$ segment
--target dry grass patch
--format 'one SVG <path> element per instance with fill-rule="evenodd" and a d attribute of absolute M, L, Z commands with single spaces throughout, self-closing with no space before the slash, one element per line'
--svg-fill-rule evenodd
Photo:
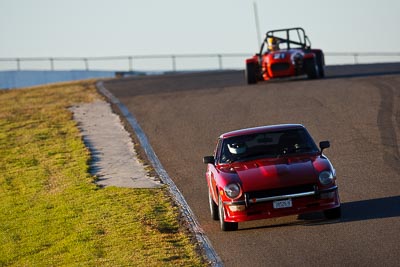
<path fill-rule="evenodd" d="M 90 155 L 83 142 L 68 107 L 76 103 L 87 102 L 100 98 L 95 89 L 93 81 L 85 81 L 59 84 L 11 91 L 0 91 L 0 266 L 200 266 L 204 266 L 202 259 L 196 252 L 195 246 L 180 225 L 177 216 L 178 212 L 171 203 L 166 189 L 135 189 L 113 188 L 99 189 L 93 182 L 94 177 L 88 174 Z"/>

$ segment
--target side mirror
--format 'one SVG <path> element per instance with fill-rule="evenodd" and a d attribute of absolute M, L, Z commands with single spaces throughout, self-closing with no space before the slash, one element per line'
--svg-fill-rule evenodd
<path fill-rule="evenodd" d="M 203 157 L 203 163 L 206 164 L 214 164 L 215 162 L 215 160 L 214 156 L 207 156 Z"/>
<path fill-rule="evenodd" d="M 322 155 L 322 151 L 325 149 L 330 147 L 330 142 L 328 141 L 321 141 L 319 144 L 321 152 Z"/>

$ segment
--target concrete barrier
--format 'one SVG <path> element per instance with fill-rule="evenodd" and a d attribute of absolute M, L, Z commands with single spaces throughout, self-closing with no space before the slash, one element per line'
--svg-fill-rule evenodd
<path fill-rule="evenodd" d="M 0 89 L 11 89 L 45 84 L 52 83 L 68 81 L 79 80 L 94 78 L 106 78 L 115 77 L 115 72 L 111 71 L 0 71 Z"/>

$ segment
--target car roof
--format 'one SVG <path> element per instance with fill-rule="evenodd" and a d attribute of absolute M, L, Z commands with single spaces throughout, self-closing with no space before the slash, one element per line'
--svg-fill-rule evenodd
<path fill-rule="evenodd" d="M 224 139 L 237 136 L 247 135 L 261 133 L 268 132 L 272 132 L 284 130 L 289 130 L 294 129 L 305 128 L 303 125 L 299 124 L 280 124 L 278 125 L 272 125 L 255 127 L 251 128 L 247 128 L 233 131 L 222 134 L 220 136 L 221 139 Z"/>

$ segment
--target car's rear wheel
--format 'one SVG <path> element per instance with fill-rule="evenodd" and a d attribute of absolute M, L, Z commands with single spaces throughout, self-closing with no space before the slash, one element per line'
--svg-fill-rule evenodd
<path fill-rule="evenodd" d="M 255 63 L 247 63 L 246 66 L 245 74 L 246 80 L 248 84 L 256 84 L 257 82 L 257 68 Z"/>
<path fill-rule="evenodd" d="M 223 231 L 234 231 L 238 229 L 238 223 L 236 222 L 225 222 L 225 216 L 223 204 L 220 196 L 219 198 L 219 203 L 218 207 L 219 213 L 219 217 L 221 229 Z"/>
<path fill-rule="evenodd" d="M 317 63 L 316 62 L 315 58 L 305 59 L 305 67 L 306 73 L 309 79 L 314 79 L 318 78 L 318 72 L 319 72 Z"/>
<path fill-rule="evenodd" d="M 214 201 L 211 195 L 210 189 L 209 191 L 208 189 L 209 193 L 209 203 L 211 215 L 211 217 L 213 220 L 217 220 L 219 219 L 219 215 L 218 206 Z"/>
<path fill-rule="evenodd" d="M 328 219 L 337 219 L 341 218 L 341 208 L 339 205 L 339 207 L 331 209 L 325 210 L 324 212 L 324 216 Z"/>

